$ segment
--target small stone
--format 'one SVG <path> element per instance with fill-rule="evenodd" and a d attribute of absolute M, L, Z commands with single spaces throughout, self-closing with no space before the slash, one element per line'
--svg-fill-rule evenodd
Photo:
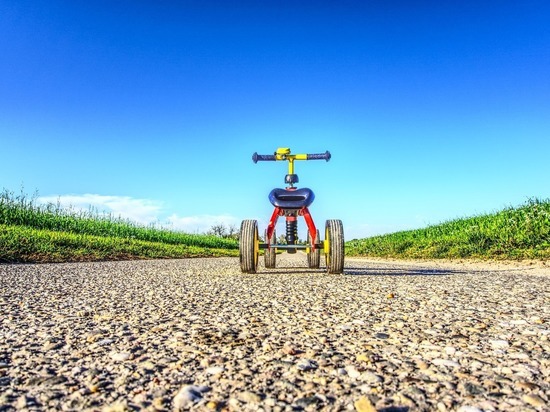
<path fill-rule="evenodd" d="M 98 341 L 97 340 L 97 345 L 100 346 L 106 346 L 111 344 L 115 341 L 114 340 L 109 338 L 104 338 L 106 339 L 102 339 Z"/>
<path fill-rule="evenodd" d="M 369 399 L 369 398 L 368 398 L 364 396 L 355 401 L 354 403 L 355 409 L 357 412 L 376 412 L 376 409 Z"/>
<path fill-rule="evenodd" d="M 523 319 L 518 319 L 520 320 L 512 320 L 510 323 L 513 325 L 526 325 L 528 322 L 527 321 Z"/>
<path fill-rule="evenodd" d="M 471 382 L 464 382 L 462 385 L 463 389 L 469 394 L 472 395 L 476 395 L 481 394 L 485 391 L 484 388 Z"/>
<path fill-rule="evenodd" d="M 509 342 L 505 340 L 492 340 L 488 342 L 491 344 L 491 345 L 493 349 L 504 349 L 509 347 Z"/>
<path fill-rule="evenodd" d="M 114 361 L 121 362 L 128 360 L 130 358 L 131 354 L 126 352 L 117 352 L 115 353 L 111 353 L 110 356 Z"/>
<path fill-rule="evenodd" d="M 444 348 L 444 352 L 448 355 L 451 356 L 455 355 L 456 351 L 456 348 L 451 346 L 448 346 Z"/>
<path fill-rule="evenodd" d="M 203 386 L 187 385 L 183 386 L 173 399 L 173 404 L 175 409 L 179 410 L 187 408 L 200 401 L 203 397 L 203 392 L 207 392 L 208 388 Z"/>
<path fill-rule="evenodd" d="M 380 332 L 378 334 L 377 332 L 374 336 L 378 339 L 384 340 L 389 338 L 389 334 Z"/>
<path fill-rule="evenodd" d="M 282 352 L 285 354 L 290 355 L 294 355 L 298 354 L 299 351 L 298 350 L 294 345 L 286 344 L 285 344 L 282 349 Z"/>
<path fill-rule="evenodd" d="M 354 366 L 350 365 L 345 368 L 346 374 L 355 379 L 362 375 L 361 374 Z"/>
<path fill-rule="evenodd" d="M 101 412 L 125 412 L 129 410 L 126 401 L 116 401 L 114 403 L 104 407 Z"/>
<path fill-rule="evenodd" d="M 307 359 L 303 359 L 296 365 L 299 370 L 306 371 L 317 369 L 318 367 L 315 361 L 314 361 Z"/>
<path fill-rule="evenodd" d="M 276 399 L 275 399 L 271 397 L 266 397 L 268 398 L 264 399 L 264 402 L 263 402 L 266 406 L 273 407 L 276 405 Z"/>
<path fill-rule="evenodd" d="M 238 394 L 237 398 L 241 401 L 245 403 L 252 403 L 259 404 L 261 401 L 261 397 L 257 394 L 253 392 L 249 391 L 245 391 Z"/>
<path fill-rule="evenodd" d="M 482 410 L 476 407 L 467 405 L 463 405 L 456 411 L 459 412 L 483 412 Z"/>
<path fill-rule="evenodd" d="M 432 363 L 438 366 L 458 367 L 460 367 L 460 364 L 454 361 L 446 359 L 441 359 L 437 358 L 439 359 L 434 359 L 433 358 Z"/>
<path fill-rule="evenodd" d="M 515 386 L 521 389 L 532 390 L 534 390 L 538 388 L 538 386 L 530 382 L 523 381 L 519 381 L 515 383 Z"/>
<path fill-rule="evenodd" d="M 52 351 L 57 350 L 63 347 L 65 345 L 61 342 L 47 342 L 43 347 L 44 350 L 47 351 Z"/>
<path fill-rule="evenodd" d="M 215 401 L 209 401 L 206 405 L 207 408 L 210 409 L 214 410 L 218 409 L 219 405 L 219 403 Z"/>
<path fill-rule="evenodd" d="M 363 353 L 356 356 L 356 361 L 359 362 L 368 362 L 370 361 L 370 357 L 369 354 L 365 353 Z"/>
<path fill-rule="evenodd" d="M 306 397 L 305 397 L 297 399 L 295 402 L 296 405 L 302 408 L 306 408 L 313 405 L 318 405 L 323 402 L 320 398 L 315 395 L 312 396 Z"/>
<path fill-rule="evenodd" d="M 205 372 L 210 375 L 215 375 L 220 374 L 225 370 L 224 367 L 218 366 L 215 366 L 207 368 Z"/>
<path fill-rule="evenodd" d="M 536 395 L 528 394 L 529 395 L 524 395 L 522 398 L 523 401 L 534 407 L 541 407 L 546 406 L 546 402 L 540 397 Z"/>
<path fill-rule="evenodd" d="M 482 362 L 475 360 L 470 363 L 470 369 L 475 370 L 482 369 L 484 364 Z"/>
<path fill-rule="evenodd" d="M 16 405 L 16 409 L 23 409 L 25 408 L 31 404 L 31 398 L 30 398 L 25 395 L 21 395 L 17 400 Z"/>
<path fill-rule="evenodd" d="M 157 410 L 161 410 L 165 408 L 165 399 L 161 397 L 155 397 L 152 402 L 152 406 Z"/>
<path fill-rule="evenodd" d="M 421 360 L 419 361 L 417 361 L 417 367 L 421 370 L 425 370 L 429 368 L 427 367 L 429 367 L 427 363 Z"/>
<path fill-rule="evenodd" d="M 102 338 L 103 335 L 100 333 L 95 332 L 97 333 L 91 332 L 86 338 L 86 342 L 89 343 L 93 343 L 97 341 Z"/>
<path fill-rule="evenodd" d="M 379 383 L 383 382 L 383 378 L 380 376 L 370 371 L 368 371 L 361 374 L 361 379 L 369 383 Z"/>

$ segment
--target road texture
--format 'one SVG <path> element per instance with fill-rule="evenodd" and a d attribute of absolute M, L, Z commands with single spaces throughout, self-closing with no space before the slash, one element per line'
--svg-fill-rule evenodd
<path fill-rule="evenodd" d="M 550 411 L 550 270 L 543 264 L 488 264 L 417 262 L 347 259 L 344 275 L 328 275 L 322 270 L 307 270 L 305 255 L 278 255 L 278 269 L 260 269 L 259 274 L 240 274 L 238 258 L 226 258 L 29 265 L 0 265 L 0 411 L 26 410 L 236 410 L 289 411 L 293 410 L 422 411 Z"/>

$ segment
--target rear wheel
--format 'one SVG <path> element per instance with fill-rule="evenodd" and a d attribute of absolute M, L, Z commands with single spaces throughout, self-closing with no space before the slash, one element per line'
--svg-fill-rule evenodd
<path fill-rule="evenodd" d="M 275 268 L 276 266 L 276 248 L 274 247 L 267 247 L 269 248 L 265 249 L 264 256 L 265 267 L 268 268 Z M 274 229 L 272 234 L 271 239 L 267 239 L 267 229 L 265 232 L 265 242 L 271 245 L 275 244 L 276 242 L 276 233 Z"/>
<path fill-rule="evenodd" d="M 343 225 L 341 220 L 327 220 L 325 228 L 325 238 L 324 249 L 326 260 L 327 272 L 333 274 L 339 274 L 343 273 L 344 265 L 344 240 Z"/>
<path fill-rule="evenodd" d="M 259 247 L 258 226 L 256 220 L 243 220 L 241 224 L 240 233 L 240 239 L 239 246 L 241 271 L 244 273 L 256 273 L 258 261 Z"/>
<path fill-rule="evenodd" d="M 309 268 L 318 269 L 320 266 L 320 250 L 317 246 L 314 251 L 311 247 L 312 243 L 311 235 L 308 231 L 308 241 L 310 245 L 310 248 L 308 254 L 307 252 L 308 266 Z M 320 243 L 320 239 L 319 230 L 317 230 L 316 233 L 316 237 L 315 241 L 316 243 Z"/>

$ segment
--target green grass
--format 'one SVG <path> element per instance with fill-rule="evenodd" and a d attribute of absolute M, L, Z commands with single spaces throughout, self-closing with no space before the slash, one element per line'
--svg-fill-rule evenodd
<path fill-rule="evenodd" d="M 17 196 L 5 190 L 0 195 L 0 262 L 48 262 L 162 258 L 198 257 L 207 256 L 238 256 L 238 244 L 237 240 L 208 235 L 190 234 L 172 231 L 154 226 L 144 226 L 107 214 L 100 214 L 93 211 L 77 211 L 66 209 L 54 204 L 37 205 L 35 199 L 22 194 Z"/>
<path fill-rule="evenodd" d="M 544 260 L 550 258 L 550 200 L 531 199 L 520 207 L 510 207 L 495 213 L 454 220 L 420 229 L 405 231 L 358 240 L 353 240 L 346 243 L 346 254 L 352 256 L 362 256 L 404 258 L 467 258 L 490 259 L 537 259 Z"/>

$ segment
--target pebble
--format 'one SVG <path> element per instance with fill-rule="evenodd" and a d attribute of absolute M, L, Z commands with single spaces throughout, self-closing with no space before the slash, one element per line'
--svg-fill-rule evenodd
<path fill-rule="evenodd" d="M 432 363 L 438 366 L 458 367 L 460 367 L 460 365 L 458 362 L 446 359 L 437 358 L 432 360 Z"/>
<path fill-rule="evenodd" d="M 179 391 L 174 398 L 173 401 L 174 408 L 177 410 L 181 410 L 189 407 L 201 400 L 202 400 L 204 392 L 208 391 L 209 388 L 205 386 L 185 385 Z"/>
<path fill-rule="evenodd" d="M 299 370 L 304 371 L 308 371 L 316 369 L 318 367 L 316 362 L 312 360 L 308 359 L 302 359 L 296 365 Z"/>
<path fill-rule="evenodd" d="M 490 343 L 493 349 L 504 349 L 509 347 L 509 342 L 505 340 L 492 340 L 488 343 Z"/>
<path fill-rule="evenodd" d="M 383 378 L 381 376 L 370 371 L 368 371 L 361 374 L 362 379 L 369 383 L 374 383 L 372 384 L 383 382 Z"/>
<path fill-rule="evenodd" d="M 214 366 L 206 369 L 205 372 L 210 375 L 214 375 L 221 374 L 225 369 L 224 367 L 218 366 Z"/>
<path fill-rule="evenodd" d="M 238 394 L 237 398 L 241 401 L 245 403 L 252 403 L 257 404 L 261 402 L 261 397 L 257 394 L 253 392 L 249 391 L 245 391 Z"/>
<path fill-rule="evenodd" d="M 118 352 L 116 353 L 111 353 L 110 355 L 111 359 L 112 359 L 118 362 L 122 362 L 128 360 L 131 356 L 131 354 L 127 352 Z"/>
<path fill-rule="evenodd" d="M 463 405 L 458 408 L 457 412 L 484 412 L 484 411 L 474 406 L 464 405 Z"/>
<path fill-rule="evenodd" d="M 550 308 L 546 298 L 550 293 L 550 273 L 534 276 L 532 268 L 494 271 L 464 263 L 398 262 L 347 260 L 345 275 L 328 275 L 322 270 L 308 270 L 304 254 L 277 255 L 278 267 L 264 272 L 262 257 L 258 275 L 242 275 L 236 258 L 102 262 L 38 265 L 0 265 L 0 405 L 7 410 L 108 410 L 257 410 L 276 411 L 351 410 L 361 411 L 406 410 L 453 411 L 546 410 L 550 371 L 546 355 L 550 350 Z"/>
<path fill-rule="evenodd" d="M 354 366 L 350 365 L 345 368 L 345 370 L 346 374 L 350 376 L 351 378 L 355 379 L 361 376 L 361 372 L 358 371 Z"/>
<path fill-rule="evenodd" d="M 354 403 L 355 410 L 358 412 L 377 412 L 376 408 L 375 407 L 372 403 L 367 397 L 363 396 L 356 401 Z"/>
<path fill-rule="evenodd" d="M 532 406 L 537 407 L 541 407 L 546 406 L 546 402 L 540 397 L 536 395 L 529 394 L 523 396 L 522 399 L 525 403 L 527 403 Z"/>

